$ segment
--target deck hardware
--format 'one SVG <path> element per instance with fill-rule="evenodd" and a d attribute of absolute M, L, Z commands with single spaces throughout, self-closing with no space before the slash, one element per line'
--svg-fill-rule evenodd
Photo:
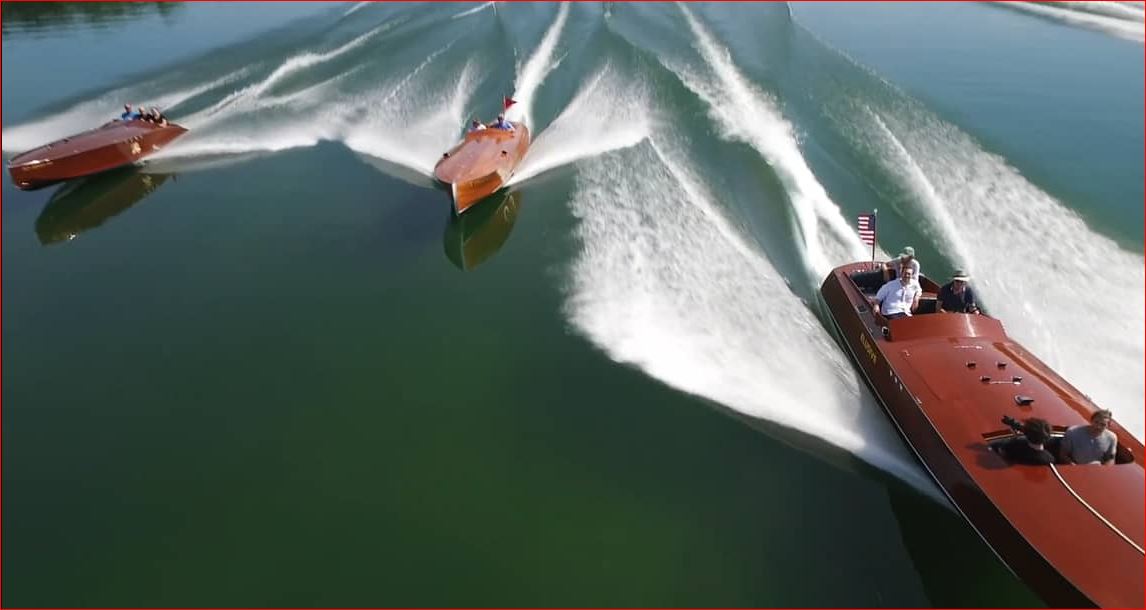
<path fill-rule="evenodd" d="M 988 376 L 984 376 L 986 375 L 980 377 L 980 381 L 984 383 L 989 383 L 992 379 Z"/>
<path fill-rule="evenodd" d="M 1034 402 L 1034 398 L 1028 396 L 1022 395 L 1015 395 L 1014 399 L 1017 405 L 1024 406 L 1028 406 Z"/>
<path fill-rule="evenodd" d="M 999 361 L 1001 362 L 996 362 L 996 365 L 998 369 L 1004 369 L 1006 366 L 1006 364 L 1007 363 Z"/>
<path fill-rule="evenodd" d="M 974 369 L 976 366 L 976 362 L 972 361 L 970 361 L 966 363 L 966 367 L 970 369 Z"/>
<path fill-rule="evenodd" d="M 1017 384 L 1021 383 L 1023 378 L 1020 376 L 1013 376 L 1012 379 L 1012 383 Z"/>

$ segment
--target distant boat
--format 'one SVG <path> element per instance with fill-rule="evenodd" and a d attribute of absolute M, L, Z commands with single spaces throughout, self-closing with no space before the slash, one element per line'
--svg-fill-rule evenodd
<path fill-rule="evenodd" d="M 511 131 L 492 128 L 467 133 L 464 140 L 444 154 L 435 167 L 434 174 L 437 180 L 450 186 L 455 213 L 461 214 L 478 202 L 500 189 L 511 176 L 529 148 L 531 135 L 525 123 L 513 123 L 515 129 Z"/>
<path fill-rule="evenodd" d="M 98 227 L 110 218 L 121 213 L 148 196 L 162 185 L 173 174 L 144 174 L 133 168 L 124 168 L 71 183 L 54 193 L 35 222 L 35 229 L 41 244 L 46 245 L 73 239 L 82 232 Z"/>
<path fill-rule="evenodd" d="M 463 216 L 454 216 L 444 232 L 444 244 L 446 255 L 456 266 L 465 271 L 470 271 L 490 258 L 504 245 L 516 220 L 521 198 L 520 193 L 507 193 L 498 206 L 486 205 Z"/>
<path fill-rule="evenodd" d="M 1037 416 L 1056 426 L 1050 445 L 1059 442 L 1065 426 L 1087 423 L 1096 405 L 1003 331 L 1002 322 L 987 315 L 935 313 L 938 284 L 920 277 L 924 293 L 917 315 L 890 320 L 875 311 L 869 299 L 883 283 L 882 273 L 863 262 L 834 268 L 822 284 L 821 294 L 833 324 L 854 363 L 906 441 L 949 499 L 1002 561 L 1049 605 L 1071 607 L 1141 607 L 1144 597 L 1144 445 L 1113 420 L 1109 426 L 1119 440 L 1114 465 L 1073 465 L 1031 466 L 1010 464 L 989 448 L 993 442 L 1013 438 L 1012 429 L 999 425 L 1003 416 L 1020 419 Z"/>
<path fill-rule="evenodd" d="M 64 138 L 18 155 L 7 162 L 10 175 L 17 188 L 34 189 L 58 182 L 87 176 L 134 163 L 156 152 L 188 130 L 176 124 L 158 125 L 149 121 L 135 120 L 124 121 L 116 120 L 92 130 Z"/>

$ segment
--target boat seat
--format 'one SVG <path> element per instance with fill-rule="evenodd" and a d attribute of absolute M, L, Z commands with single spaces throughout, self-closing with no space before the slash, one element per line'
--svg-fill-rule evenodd
<path fill-rule="evenodd" d="M 851 279 L 862 292 L 874 294 L 887 281 L 883 268 L 870 271 L 859 272 L 852 275 Z"/>
<path fill-rule="evenodd" d="M 938 313 L 938 303 L 936 293 L 924 292 L 920 297 L 919 306 L 914 315 Z"/>
<path fill-rule="evenodd" d="M 1060 452 L 1060 448 L 1062 440 L 1062 436 L 1052 434 L 1051 438 L 1044 443 L 1044 449 L 1048 451 L 1055 459 L 1055 463 L 1063 463 L 1059 458 Z"/>
<path fill-rule="evenodd" d="M 1135 462 L 1133 454 L 1130 450 L 1120 443 L 1117 446 L 1115 454 L 1115 464 L 1126 464 Z"/>

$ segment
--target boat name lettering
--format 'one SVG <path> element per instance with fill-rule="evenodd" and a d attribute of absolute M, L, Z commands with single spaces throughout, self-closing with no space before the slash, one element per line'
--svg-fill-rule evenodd
<path fill-rule="evenodd" d="M 877 364 L 877 357 L 876 352 L 874 348 L 869 341 L 865 334 L 861 333 L 860 336 L 860 340 L 865 350 L 873 363 L 873 364 Z"/>

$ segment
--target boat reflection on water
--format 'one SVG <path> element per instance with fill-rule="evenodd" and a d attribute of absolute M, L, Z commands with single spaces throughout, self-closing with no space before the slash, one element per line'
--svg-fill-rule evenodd
<path fill-rule="evenodd" d="M 487 260 L 504 245 L 517 218 L 521 197 L 521 193 L 507 193 L 501 201 L 495 205 L 491 201 L 475 207 L 463 215 L 451 215 L 451 219 L 446 228 L 444 236 L 444 246 L 447 257 L 459 268 L 468 272 Z"/>
<path fill-rule="evenodd" d="M 73 239 L 81 233 L 101 225 L 108 219 L 126 210 L 152 193 L 175 174 L 146 174 L 133 167 L 109 172 L 66 184 L 53 195 L 37 219 L 35 229 L 41 243 L 47 245 Z"/>

